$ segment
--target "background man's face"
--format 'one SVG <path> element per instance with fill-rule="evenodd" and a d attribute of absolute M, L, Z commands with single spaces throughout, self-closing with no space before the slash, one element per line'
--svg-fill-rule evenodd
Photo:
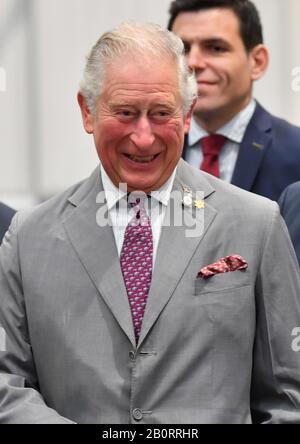
<path fill-rule="evenodd" d="M 229 119 L 246 106 L 251 97 L 253 76 L 252 72 L 254 65 L 252 53 L 247 53 L 241 37 L 238 17 L 229 9 L 218 8 L 201 11 L 180 13 L 176 19 L 172 30 L 184 41 L 189 66 L 195 70 L 198 86 L 198 100 L 194 110 L 196 117 L 203 118 L 225 114 Z"/>
<path fill-rule="evenodd" d="M 136 61 L 127 56 L 108 66 L 106 72 L 104 89 L 97 104 L 97 112 L 95 117 L 88 113 L 84 119 L 85 129 L 93 134 L 98 154 L 104 168 L 114 184 L 118 187 L 119 183 L 127 183 L 129 191 L 136 190 L 147 192 L 157 189 L 165 183 L 172 173 L 180 158 L 183 144 L 184 130 L 188 129 L 189 119 L 183 117 L 182 102 L 179 91 L 176 65 L 172 63 L 149 59 Z"/>

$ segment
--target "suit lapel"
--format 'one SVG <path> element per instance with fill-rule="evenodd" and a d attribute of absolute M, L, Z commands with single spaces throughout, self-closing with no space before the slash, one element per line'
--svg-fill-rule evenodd
<path fill-rule="evenodd" d="M 271 133 L 271 120 L 269 115 L 258 103 L 255 112 L 249 124 L 242 142 L 240 148 L 238 157 L 234 171 L 231 183 L 246 190 L 251 191 L 265 154 L 271 143 L 272 138 Z"/>
<path fill-rule="evenodd" d="M 90 187 L 85 187 L 85 191 L 81 188 L 68 200 L 76 207 L 64 222 L 64 226 L 71 243 L 76 251 L 83 266 L 93 282 L 96 288 L 110 309 L 119 324 L 134 346 L 135 346 L 135 340 L 130 309 L 127 295 L 124 283 L 114 236 L 112 228 L 108 225 L 100 227 L 97 222 L 97 218 L 102 220 L 101 215 L 107 216 L 107 208 L 103 196 L 103 187 L 100 178 L 100 171 L 98 168 L 90 179 Z M 86 193 L 86 188 L 90 189 Z"/>
<path fill-rule="evenodd" d="M 174 183 L 173 191 L 177 191 L 175 198 L 175 207 L 181 209 L 183 219 L 189 227 L 195 222 L 194 215 L 196 215 L 197 221 L 201 226 L 203 219 L 203 211 L 205 212 L 203 233 L 196 237 L 187 237 L 186 232 L 191 230 L 185 226 L 175 226 L 171 224 L 162 228 L 152 281 L 143 321 L 141 334 L 138 346 L 140 347 L 144 339 L 166 305 L 174 292 L 201 241 L 206 235 L 217 213 L 215 209 L 205 203 L 205 209 L 196 210 L 192 216 L 190 208 L 182 206 L 182 192 L 183 188 L 188 188 L 194 192 L 204 190 L 205 199 L 215 191 L 204 178 L 200 183 L 198 172 L 196 172 L 198 180 L 198 191 L 190 181 L 191 169 L 185 172 L 186 168 L 185 164 L 182 160 L 179 165 L 177 174 Z"/>

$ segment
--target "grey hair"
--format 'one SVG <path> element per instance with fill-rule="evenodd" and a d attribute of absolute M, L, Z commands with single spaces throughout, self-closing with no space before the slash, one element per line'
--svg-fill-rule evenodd
<path fill-rule="evenodd" d="M 189 70 L 184 53 L 184 47 L 181 39 L 171 32 L 166 30 L 155 24 L 144 24 L 132 22 L 125 22 L 114 29 L 102 35 L 93 47 L 87 58 L 82 80 L 80 84 L 80 91 L 85 98 L 89 111 L 94 115 L 96 111 L 96 103 L 103 90 L 105 77 L 105 67 L 121 56 L 128 55 L 133 55 L 141 59 L 141 57 L 150 56 L 150 61 L 154 56 L 160 60 L 173 60 L 177 65 L 179 87 L 183 104 L 183 111 L 186 115 L 197 95 L 197 85 L 194 74 Z"/>

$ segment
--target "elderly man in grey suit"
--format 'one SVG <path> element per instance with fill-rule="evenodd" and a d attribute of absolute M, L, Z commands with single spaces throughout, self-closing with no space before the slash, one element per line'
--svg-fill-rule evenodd
<path fill-rule="evenodd" d="M 0 294 L 0 423 L 112 423 L 133 424 L 168 423 L 300 423 L 300 358 L 297 332 L 300 325 L 300 284 L 295 255 L 276 203 L 251 194 L 195 169 L 180 159 L 185 133 L 188 129 L 197 88 L 193 76 L 186 67 L 182 43 L 177 37 L 155 25 L 123 24 L 100 38 L 89 54 L 78 98 L 85 130 L 93 136 L 101 164 L 87 179 L 28 213 L 17 215 L 1 249 Z"/>

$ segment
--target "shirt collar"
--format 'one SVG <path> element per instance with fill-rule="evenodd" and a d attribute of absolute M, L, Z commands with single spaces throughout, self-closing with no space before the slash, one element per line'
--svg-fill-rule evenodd
<path fill-rule="evenodd" d="M 100 166 L 102 181 L 106 199 L 108 210 L 111 210 L 122 198 L 127 197 L 127 193 L 121 188 L 117 188 L 113 183 L 109 177 L 101 164 Z M 165 206 L 167 206 L 169 202 L 170 196 L 174 181 L 177 169 L 177 166 L 170 177 L 163 186 L 156 190 L 151 192 L 151 196 L 161 203 Z"/>
<path fill-rule="evenodd" d="M 215 132 L 224 136 L 228 139 L 232 141 L 237 143 L 241 143 L 242 141 L 248 125 L 255 111 L 256 103 L 254 99 L 251 99 L 250 103 L 231 120 L 224 125 Z M 196 144 L 204 137 L 208 135 L 206 131 L 200 127 L 193 117 L 191 121 L 191 125 L 188 138 L 189 146 L 192 146 Z"/>

